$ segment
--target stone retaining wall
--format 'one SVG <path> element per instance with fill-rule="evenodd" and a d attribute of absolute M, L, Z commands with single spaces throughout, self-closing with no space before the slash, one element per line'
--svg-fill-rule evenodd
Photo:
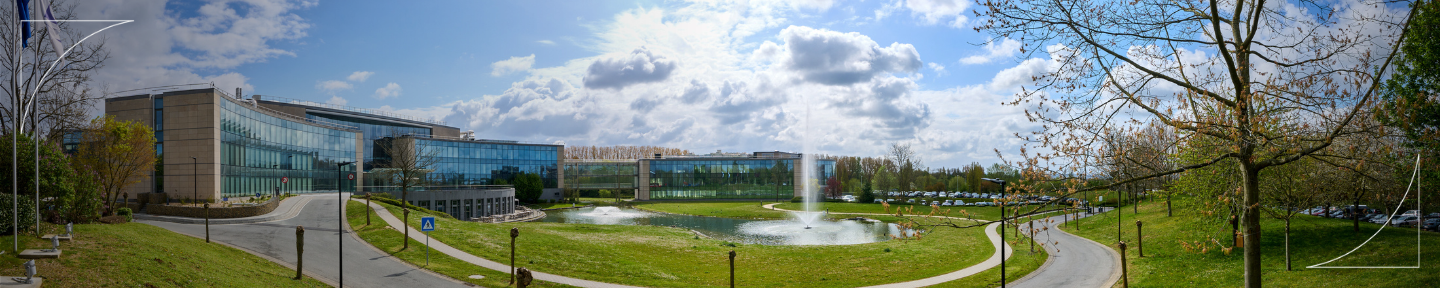
<path fill-rule="evenodd" d="M 237 218 L 249 217 L 263 215 L 276 209 L 283 198 L 277 197 L 255 206 L 231 207 L 218 207 L 212 206 L 209 210 L 209 218 L 214 219 Z M 201 207 L 161 205 L 147 205 L 146 210 L 147 214 L 199 218 L 206 218 L 205 208 Z"/>

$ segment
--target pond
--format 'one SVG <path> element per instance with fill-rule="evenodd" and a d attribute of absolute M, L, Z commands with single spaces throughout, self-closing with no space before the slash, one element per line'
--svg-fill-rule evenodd
<path fill-rule="evenodd" d="M 546 211 L 547 215 L 541 222 L 614 225 L 643 225 L 677 227 L 693 230 L 715 239 L 740 243 L 770 245 L 846 245 L 868 243 L 888 240 L 893 235 L 900 235 L 900 228 L 894 224 L 872 221 L 841 220 L 837 221 L 820 220 L 808 225 L 798 220 L 755 220 L 654 213 L 628 208 L 606 207 L 584 208 Z"/>

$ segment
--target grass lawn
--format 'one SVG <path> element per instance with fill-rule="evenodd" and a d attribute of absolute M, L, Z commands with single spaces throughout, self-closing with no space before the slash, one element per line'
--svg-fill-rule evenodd
<path fill-rule="evenodd" d="M 1145 258 L 1140 258 L 1132 247 L 1127 253 L 1130 269 L 1130 284 L 1136 287 L 1235 287 L 1243 285 L 1243 248 L 1237 247 L 1227 255 L 1218 244 L 1209 240 L 1213 237 L 1230 247 L 1229 227 L 1211 218 L 1220 216 L 1201 216 L 1187 207 L 1194 204 L 1176 197 L 1175 217 L 1166 217 L 1164 201 L 1141 203 L 1138 216 L 1132 212 L 1132 207 L 1123 207 L 1120 221 L 1124 240 L 1134 245 L 1136 219 L 1143 221 Z M 1421 250 L 1424 261 L 1419 269 L 1308 269 L 1304 267 L 1328 261 L 1347 252 L 1366 241 L 1381 226 L 1362 222 L 1359 233 L 1354 232 L 1350 220 L 1330 219 L 1298 215 L 1292 222 L 1290 247 L 1293 271 L 1286 271 L 1284 253 L 1284 221 L 1266 217 L 1262 221 L 1262 278 L 1266 287 L 1432 287 L 1440 283 L 1440 273 L 1436 273 L 1439 254 L 1435 249 Z M 1391 227 L 1383 231 L 1366 245 L 1343 259 L 1332 262 L 1327 266 L 1416 266 L 1416 234 L 1414 228 L 1402 229 Z M 1117 240 L 1115 211 L 1080 220 L 1082 229 L 1066 228 L 1070 232 L 1113 247 Z M 1186 251 L 1179 241 L 1198 241 L 1207 243 L 1207 251 Z M 1434 243 L 1440 240 L 1438 233 L 1425 232 L 1420 234 L 1422 243 Z"/>
<path fill-rule="evenodd" d="M 404 236 L 401 231 L 391 227 L 372 211 L 366 208 L 365 204 L 354 201 L 347 201 L 347 220 L 360 237 L 370 244 L 396 258 L 452 278 L 485 287 L 508 287 L 509 273 L 492 270 L 471 264 L 435 251 L 430 251 L 427 267 L 425 242 L 409 239 L 409 248 L 404 250 L 400 241 Z M 569 287 L 569 286 L 536 280 L 531 287 Z M 371 224 L 366 226 L 366 212 L 371 214 Z M 482 275 L 484 279 L 470 279 L 469 275 Z M 422 216 L 416 216 L 412 213 L 413 218 L 417 219 Z M 396 213 L 397 218 L 403 214 Z"/>
<path fill-rule="evenodd" d="M 660 287 L 716 287 L 728 285 L 728 263 L 725 254 L 732 249 L 737 252 L 737 286 L 825 287 L 872 285 L 907 281 L 949 273 L 981 262 L 994 252 L 981 229 L 934 229 L 921 240 L 896 240 L 856 245 L 822 246 L 774 246 L 739 244 L 697 237 L 688 230 L 667 227 L 545 223 L 521 223 L 487 224 L 437 218 L 439 229 L 431 234 L 435 239 L 472 254 L 497 261 L 509 262 L 509 229 L 516 226 L 521 230 L 517 248 L 517 265 L 543 272 L 603 282 Z M 761 215 L 746 211 L 723 209 L 734 204 L 687 203 L 645 203 L 683 210 L 717 209 L 740 215 Z M 965 278 L 950 285 L 969 286 L 982 285 L 995 279 Z M 411 215 L 411 225 L 419 225 L 419 216 Z M 398 208 L 386 205 L 392 213 L 399 213 Z M 672 207 L 697 204 L 697 208 Z"/>
<path fill-rule="evenodd" d="M 176 233 L 147 224 L 127 223 L 123 224 L 87 224 L 75 225 L 75 240 L 61 242 L 62 256 L 57 259 L 36 260 L 38 276 L 45 278 L 44 287 L 329 287 L 324 283 L 307 277 L 302 280 L 292 280 L 296 271 L 246 252 L 219 244 L 206 244 L 204 240 Z M 7 249 L 6 253 L 0 256 L 0 275 L 23 276 L 25 259 L 19 259 Z M 51 243 L 28 233 L 21 233 L 20 248 L 49 248 Z M 63 225 L 46 224 L 42 226 L 47 231 L 63 233 Z M 13 243 L 13 236 L 2 236 L 0 240 L 7 244 Z"/>

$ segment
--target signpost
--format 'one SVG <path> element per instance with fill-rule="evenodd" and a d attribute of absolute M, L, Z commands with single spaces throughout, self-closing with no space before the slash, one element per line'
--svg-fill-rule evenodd
<path fill-rule="evenodd" d="M 425 232 L 427 238 L 426 243 L 427 248 L 426 251 L 426 265 L 428 268 L 429 258 L 430 260 L 428 244 L 429 240 L 428 232 L 435 230 L 435 224 L 436 226 L 435 218 L 427 216 L 428 217 L 422 217 L 421 222 L 421 231 Z"/>

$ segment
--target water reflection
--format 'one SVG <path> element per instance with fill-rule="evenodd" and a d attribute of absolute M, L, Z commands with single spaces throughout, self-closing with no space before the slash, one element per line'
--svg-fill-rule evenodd
<path fill-rule="evenodd" d="M 643 225 L 681 227 L 694 230 L 716 239 L 742 243 L 770 245 L 844 245 L 876 242 L 890 239 L 890 235 L 898 235 L 902 233 L 897 225 L 886 223 L 848 220 L 834 221 L 814 221 L 807 230 L 805 223 L 794 220 L 750 220 L 727 218 L 653 213 L 627 208 L 599 207 L 552 211 L 547 211 L 547 216 L 543 222 L 614 225 Z"/>

